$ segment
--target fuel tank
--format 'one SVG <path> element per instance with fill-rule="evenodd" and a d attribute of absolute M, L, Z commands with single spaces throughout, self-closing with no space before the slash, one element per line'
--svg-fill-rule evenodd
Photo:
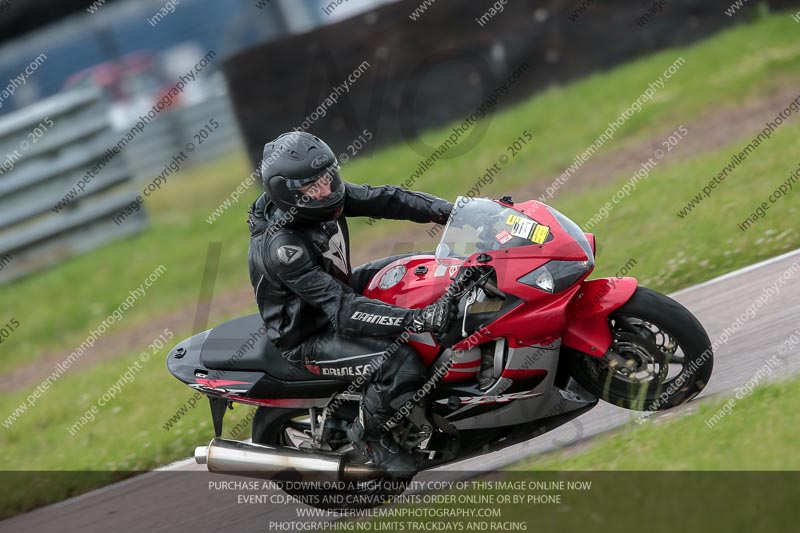
<path fill-rule="evenodd" d="M 364 296 L 382 301 L 389 304 L 409 308 L 421 308 L 433 302 L 444 293 L 450 283 L 450 277 L 456 273 L 459 265 L 456 261 L 452 266 L 438 264 L 433 255 L 416 255 L 399 259 L 389 264 L 376 274 L 363 292 Z"/>
<path fill-rule="evenodd" d="M 460 262 L 454 262 L 452 266 L 438 264 L 433 255 L 425 254 L 401 258 L 389 264 L 376 274 L 362 293 L 366 296 L 396 306 L 408 308 L 421 308 L 433 302 L 446 291 L 451 281 L 450 277 L 457 272 Z M 412 335 L 407 343 L 416 349 L 426 366 L 432 365 L 439 353 L 440 347 L 429 333 Z"/>

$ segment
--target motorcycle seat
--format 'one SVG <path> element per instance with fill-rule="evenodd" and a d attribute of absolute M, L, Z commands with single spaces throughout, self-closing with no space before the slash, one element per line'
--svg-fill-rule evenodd
<path fill-rule="evenodd" d="M 259 314 L 252 314 L 225 322 L 212 329 L 201 349 L 200 358 L 201 363 L 210 370 L 249 371 L 263 372 L 280 381 L 297 381 L 330 380 L 330 377 L 318 375 L 308 371 L 301 366 L 295 366 L 284 358 L 280 352 L 267 339 L 263 322 Z"/>

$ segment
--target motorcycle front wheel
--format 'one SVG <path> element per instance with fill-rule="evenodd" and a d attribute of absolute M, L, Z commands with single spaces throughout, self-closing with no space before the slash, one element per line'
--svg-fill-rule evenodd
<path fill-rule="evenodd" d="M 702 325 L 685 307 L 665 295 L 643 287 L 638 287 L 629 301 L 609 316 L 609 325 L 612 335 L 612 342 L 609 351 L 620 357 L 597 357 L 569 349 L 565 354 L 570 375 L 589 392 L 610 403 L 627 409 L 653 411 L 671 408 L 691 400 L 701 392 L 710 378 L 713 366 L 713 355 L 709 338 Z"/>

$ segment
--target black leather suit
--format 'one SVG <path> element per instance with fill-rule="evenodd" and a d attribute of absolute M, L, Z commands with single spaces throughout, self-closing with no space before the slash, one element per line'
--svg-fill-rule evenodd
<path fill-rule="evenodd" d="M 411 325 L 412 310 L 386 304 L 360 295 L 370 278 L 385 265 L 400 256 L 375 261 L 352 271 L 350 264 L 350 247 L 346 216 L 360 216 L 409 220 L 422 223 L 446 223 L 452 203 L 431 195 L 391 186 L 376 187 L 346 183 L 346 192 L 342 215 L 336 221 L 308 224 L 296 224 L 263 195 L 252 205 L 249 219 L 250 231 L 249 268 L 258 306 L 267 329 L 267 337 L 292 363 L 309 365 L 320 374 L 352 379 L 361 374 L 372 359 L 382 354 L 392 345 L 393 353 L 372 375 L 371 381 L 380 394 L 364 394 L 365 410 L 372 415 L 386 418 L 426 380 L 426 372 L 415 351 L 403 343 L 398 347 L 394 340 Z"/>

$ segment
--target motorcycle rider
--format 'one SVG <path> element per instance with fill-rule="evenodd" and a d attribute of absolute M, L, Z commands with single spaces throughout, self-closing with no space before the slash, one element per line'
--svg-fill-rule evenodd
<path fill-rule="evenodd" d="M 353 446 L 393 477 L 407 477 L 417 471 L 416 458 L 396 443 L 386 426 L 428 378 L 427 371 L 415 350 L 397 338 L 405 332 L 445 334 L 456 312 L 455 304 L 445 296 L 423 309 L 410 309 L 394 306 L 360 295 L 373 275 L 400 255 L 376 261 L 352 270 L 350 264 L 349 236 L 346 216 L 361 216 L 408 220 L 421 223 L 445 223 L 454 204 L 434 196 L 393 186 L 357 185 L 342 181 L 334 152 L 320 138 L 304 132 L 289 132 L 266 144 L 260 169 L 265 192 L 251 205 L 248 223 L 250 227 L 249 270 L 258 306 L 266 327 L 268 340 L 291 362 L 320 374 L 356 379 L 361 374 L 367 374 L 358 417 L 347 432 Z"/>

